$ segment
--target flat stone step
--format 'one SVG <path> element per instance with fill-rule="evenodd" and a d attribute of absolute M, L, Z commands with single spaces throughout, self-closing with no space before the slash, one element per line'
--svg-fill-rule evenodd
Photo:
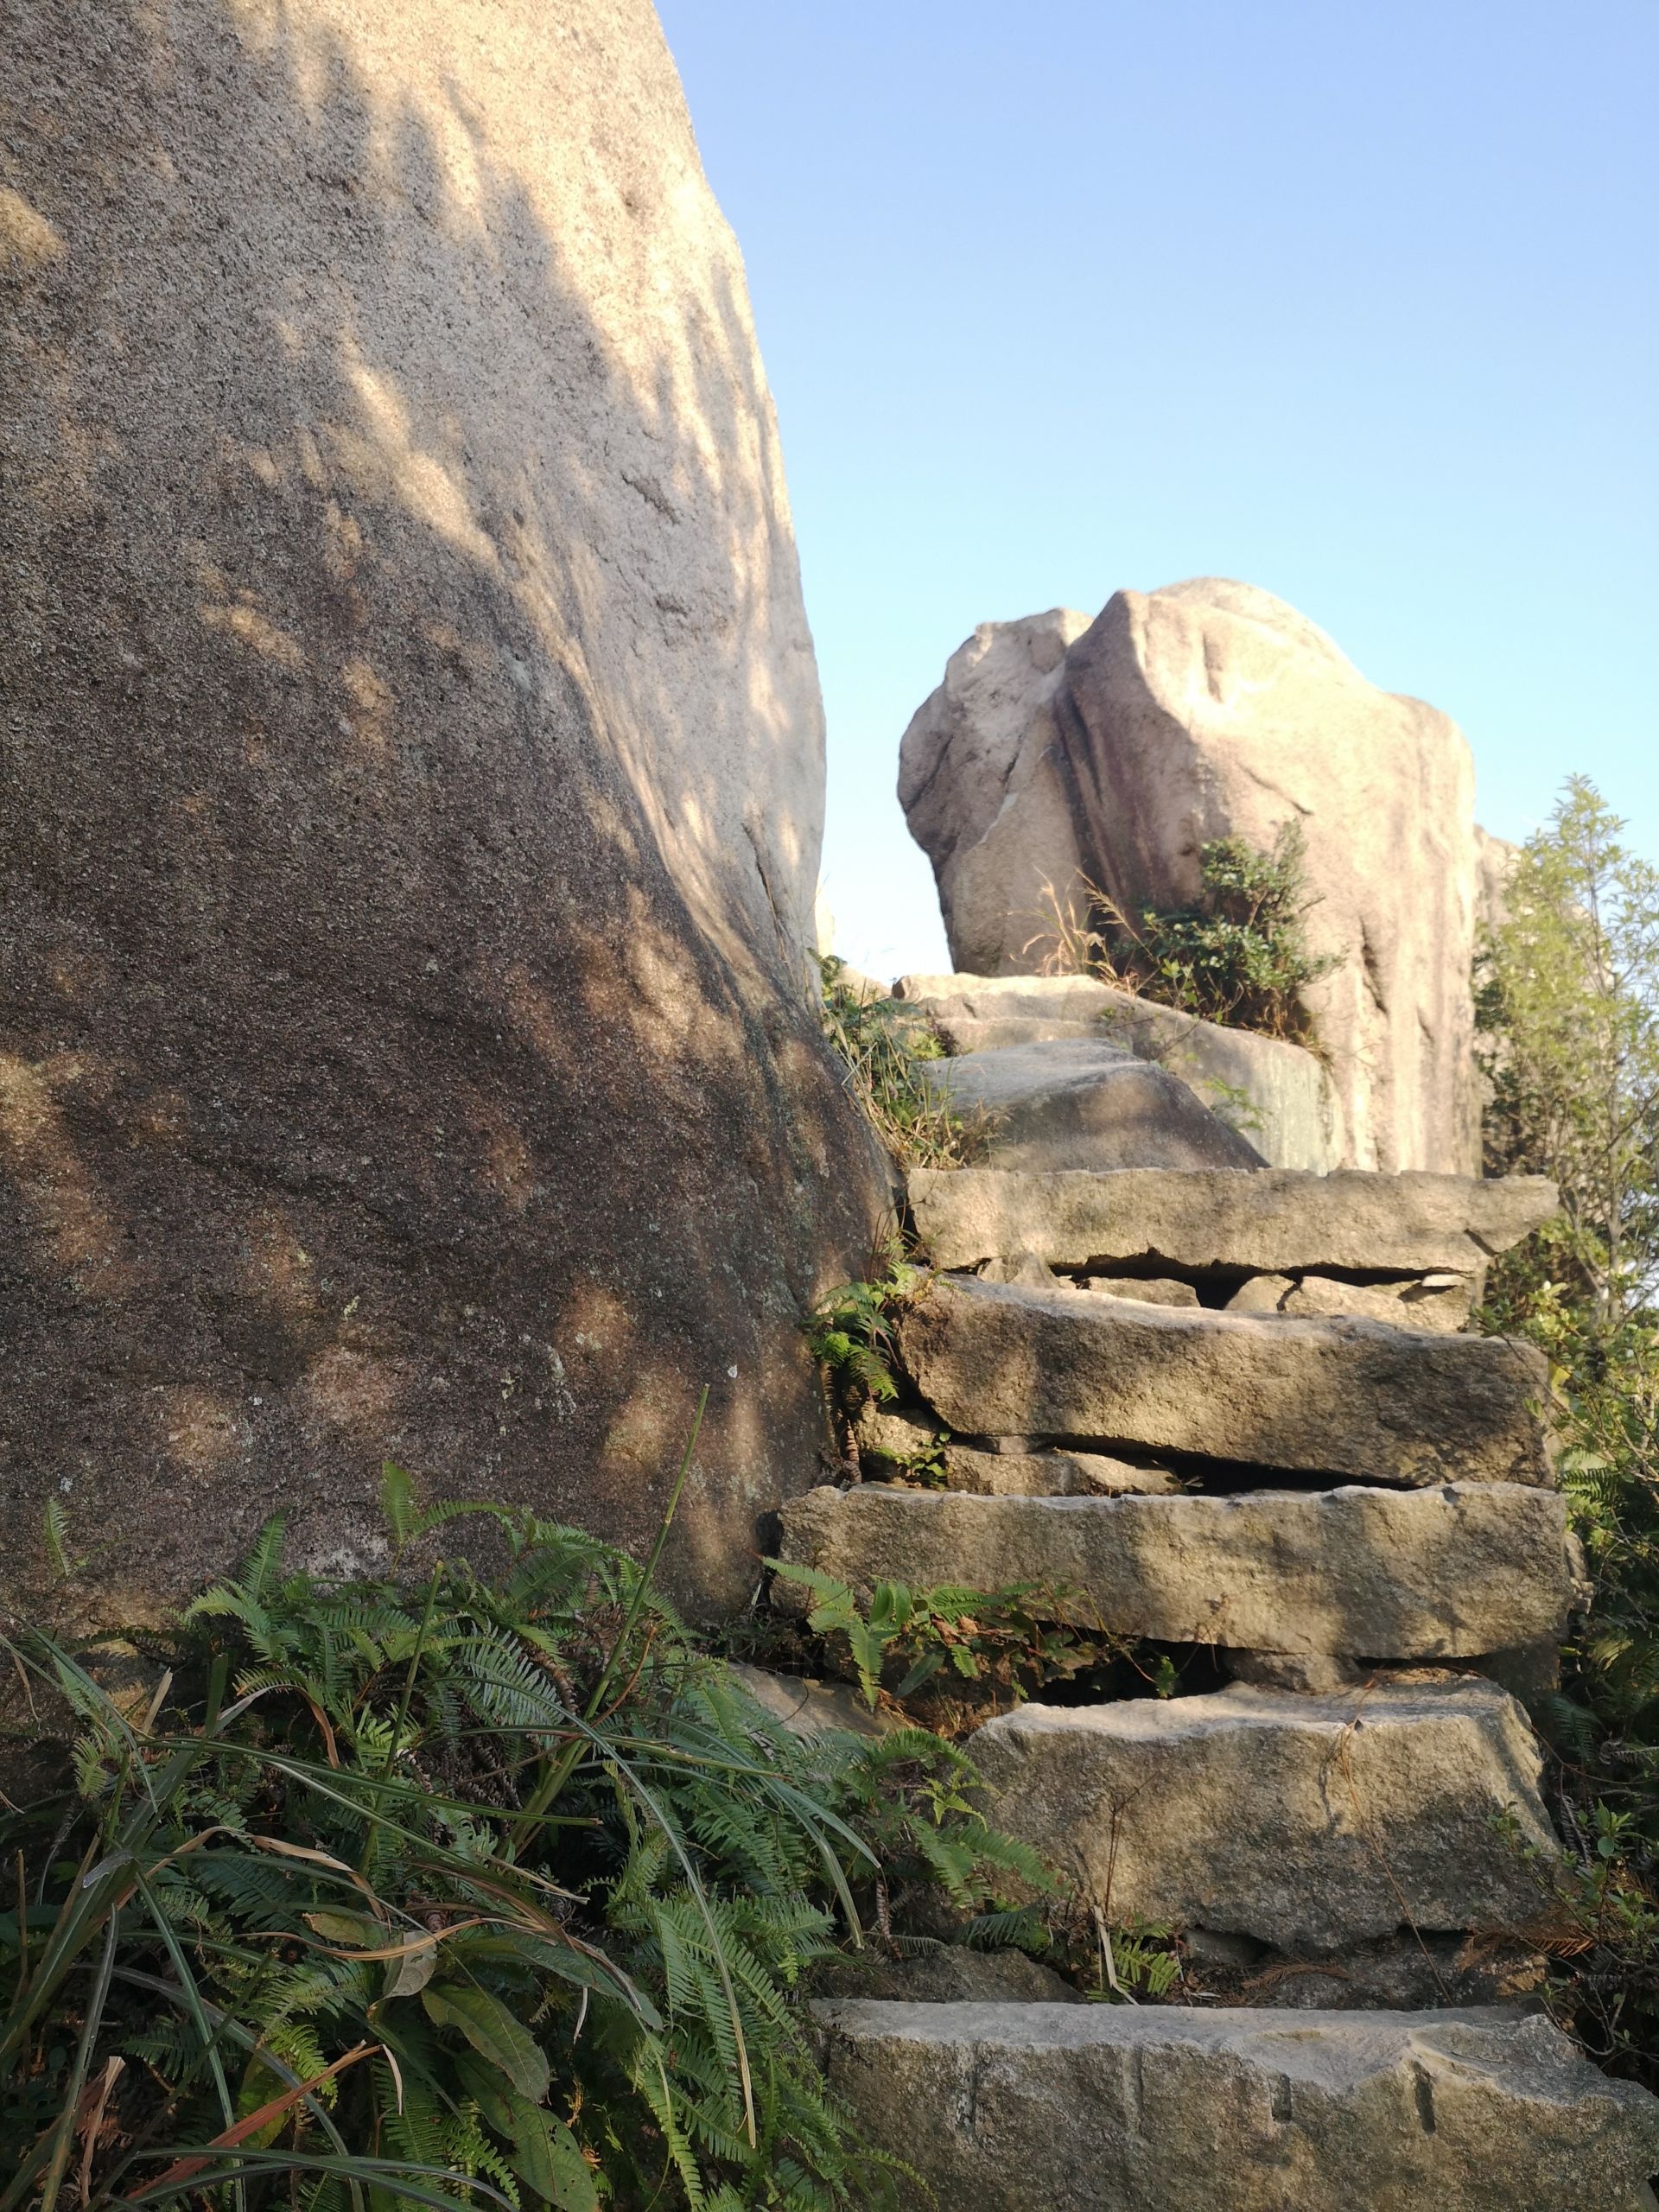
<path fill-rule="evenodd" d="M 1116 1923 L 1141 1920 L 1247 1937 L 1287 1955 L 1332 1954 L 1411 1928 L 1425 1935 L 1516 1927 L 1537 1918 L 1547 1901 L 1515 1843 L 1551 1853 L 1556 1841 L 1538 1790 L 1542 1758 L 1522 1709 L 1497 1684 L 1466 1676 L 1417 1682 L 1383 1680 L 1338 1695 L 1306 1696 L 1236 1684 L 1219 1694 L 1067 1707 L 1027 1703 L 979 1728 L 966 1747 L 985 1784 L 984 1812 L 992 1823 L 1039 1847 Z"/>
<path fill-rule="evenodd" d="M 1036 1171 L 1145 1167 L 1260 1169 L 1266 1163 L 1246 1138 L 1214 1115 L 1187 1084 L 1166 1070 L 1106 1043 L 1058 1042 L 982 1052 L 917 1064 L 931 1091 L 968 1117 L 979 1119 L 985 1159 L 995 1167 Z"/>
<path fill-rule="evenodd" d="M 1547 2019 L 1493 2011 L 1278 2014 L 1168 2006 L 902 2003 L 842 1999 L 814 2007 L 829 2080 L 875 2142 L 918 2171 L 942 2204 L 963 2212 L 1639 2212 L 1659 2162 L 1659 2101 L 1635 2085 L 1608 2080 Z"/>
<path fill-rule="evenodd" d="M 1550 1484 L 1554 1479 L 1538 1408 L 1548 1389 L 1548 1368 L 1540 1352 L 1515 1340 L 1419 1332 L 1358 1319 L 1268 1317 L 1154 1306 L 1070 1287 L 1045 1289 L 950 1276 L 935 1278 L 900 1319 L 897 1334 L 902 1361 L 922 1396 L 956 1433 L 1022 1436 L 1195 1454 L 1255 1466 L 1414 1486 L 1452 1480 Z"/>
<path fill-rule="evenodd" d="M 1351 1487 L 1315 1493 L 1255 1492 L 1230 1497 L 988 1497 L 863 1484 L 847 1491 L 819 1487 L 781 1509 L 781 1557 L 817 1568 L 867 1593 L 878 1580 L 995 1590 L 1017 1581 L 1083 1593 L 1109 1632 L 1126 1637 L 1280 1653 L 1328 1653 L 1380 1661 L 1470 1658 L 1562 1637 L 1572 1598 L 1564 1505 L 1558 1493 L 1516 1485 L 1465 1484 L 1413 1491 Z M 780 1582 L 775 1603 L 801 1605 L 803 1593 Z"/>
<path fill-rule="evenodd" d="M 1208 1022 L 1086 977 L 984 977 L 962 975 L 905 976 L 895 987 L 895 995 L 933 1020 L 951 1053 L 966 1054 L 1035 1043 L 1091 1039 L 1119 1046 L 1165 1067 L 1211 1105 L 1227 1104 L 1260 1154 L 1274 1164 L 1318 1171 L 1334 1165 L 1339 1156 L 1340 1108 L 1329 1071 L 1318 1056 L 1294 1044 Z"/>
<path fill-rule="evenodd" d="M 1556 1186 L 1539 1176 L 1482 1179 L 1416 1172 L 1389 1175 L 1347 1169 L 1320 1176 L 1272 1168 L 1246 1173 L 1203 1167 L 1126 1167 L 1112 1173 L 917 1170 L 907 1180 L 911 1207 L 920 1237 L 942 1270 L 973 1267 L 988 1259 L 1033 1254 L 1056 1268 L 1094 1271 L 1126 1264 L 1160 1264 L 1192 1272 L 1473 1274 L 1552 1217 L 1558 1209 Z"/>

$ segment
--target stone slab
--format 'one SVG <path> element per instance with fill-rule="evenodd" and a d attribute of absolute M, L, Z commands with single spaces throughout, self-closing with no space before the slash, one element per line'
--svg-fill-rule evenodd
<path fill-rule="evenodd" d="M 986 1496 L 1179 1495 L 1184 1485 L 1168 1469 L 1139 1465 L 1105 1454 L 1055 1450 L 1014 1452 L 981 1450 L 952 1443 L 941 1453 L 946 1489 Z"/>
<path fill-rule="evenodd" d="M 1479 1280 L 1475 1274 L 1445 1273 L 1387 1284 L 1363 1284 L 1314 1274 L 1304 1275 L 1287 1294 L 1279 1310 L 1294 1318 L 1357 1317 L 1425 1332 L 1454 1334 L 1465 1330 L 1471 1314 Z"/>
<path fill-rule="evenodd" d="M 879 1580 L 994 1590 L 1020 1581 L 1084 1594 L 1108 1630 L 1118 1636 L 1281 1653 L 1324 1652 L 1381 1660 L 1464 1658 L 1562 1635 L 1572 1599 L 1563 1501 L 1557 1493 L 1521 1486 L 1474 1484 L 1403 1491 L 1355 1487 L 1316 1493 L 1259 1492 L 1230 1497 L 1009 1497 L 925 1491 L 865 1483 L 845 1491 L 823 1486 L 781 1509 L 781 1557 L 817 1567 L 866 1592 Z M 780 1585 L 773 1603 L 798 1606 L 803 1594 Z"/>
<path fill-rule="evenodd" d="M 1162 1263 L 1184 1271 L 1237 1269 L 1261 1273 L 1330 1270 L 1421 1275 L 1440 1272 L 1474 1273 L 1551 1218 L 1558 1205 L 1554 1186 L 1543 1178 L 1478 1179 L 1418 1173 L 1387 1176 L 1350 1169 L 1319 1176 L 1274 1168 L 1249 1173 L 1138 1168 L 1126 1164 L 1124 1172 L 1103 1173 L 918 1170 L 908 1178 L 909 1199 L 918 1232 L 938 1268 L 959 1269 L 1007 1253 L 1034 1253 L 1054 1266 L 1101 1271 L 1131 1262 Z"/>
<path fill-rule="evenodd" d="M 1553 1478 L 1539 1408 L 1548 1385 L 1543 1356 L 1517 1340 L 1419 1332 L 1360 1319 L 1299 1319 L 1162 1307 L 1068 1287 L 1046 1289 L 940 1276 L 905 1312 L 897 1332 L 903 1363 L 919 1393 L 957 1433 L 1014 1434 L 1194 1454 L 1249 1465 L 1412 1486 L 1449 1480 L 1550 1483 Z"/>
<path fill-rule="evenodd" d="M 1333 1695 L 1311 1696 L 1236 1684 L 1217 1694 L 1068 1707 L 1028 1702 L 980 1727 L 966 1747 L 986 1785 L 983 1809 L 991 1822 L 1041 1849 L 1115 1924 L 1140 1920 L 1243 1936 L 1290 1955 L 1334 1953 L 1411 1928 L 1427 1934 L 1518 1926 L 1538 1916 L 1546 1899 L 1499 1821 L 1510 1815 L 1519 1840 L 1548 1853 L 1556 1843 L 1539 1793 L 1541 1754 L 1521 1707 L 1494 1682 L 1465 1677 L 1428 1681 L 1377 1681 Z"/>
<path fill-rule="evenodd" d="M 897 995 L 929 1014 L 953 1055 L 1092 1038 L 1160 1065 L 1247 1136 L 1262 1157 L 1274 1166 L 1323 1172 L 1340 1162 L 1340 1110 L 1331 1072 L 1317 1055 L 1289 1042 L 1207 1021 L 1086 976 L 911 975 L 899 979 Z"/>
<path fill-rule="evenodd" d="M 946 1100 L 977 1132 L 984 1159 L 996 1169 L 1036 1172 L 1133 1168 L 1258 1168 L 1264 1164 L 1253 1145 L 1207 1108 L 1193 1090 L 1173 1074 L 1107 1043 L 1064 1042 L 1035 1045 L 918 1063 L 931 1094 Z"/>
<path fill-rule="evenodd" d="M 828 2078 L 877 2145 L 908 2163 L 943 2204 L 967 2212 L 1635 2212 L 1649 2175 L 1659 2169 L 1659 2101 L 1635 2085 L 1609 2081 L 1547 2019 L 1491 2011 L 1280 2014 L 1173 2006 L 914 2005 L 847 2000 L 815 2006 Z"/>
<path fill-rule="evenodd" d="M 1200 1303 L 1196 1287 L 1190 1282 L 1170 1277 L 1138 1278 L 1122 1276 L 1090 1277 L 1081 1286 L 1094 1293 L 1137 1302 L 1196 1309 Z"/>

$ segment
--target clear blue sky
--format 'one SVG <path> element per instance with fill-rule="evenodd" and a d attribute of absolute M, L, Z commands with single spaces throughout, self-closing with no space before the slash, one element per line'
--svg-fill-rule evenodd
<path fill-rule="evenodd" d="M 1659 858 L 1659 441 L 1658 437 L 1659 0 L 1543 6 L 1524 0 L 659 0 L 713 183 L 744 247 L 763 349 L 776 396 L 830 730 L 825 881 L 848 955 L 884 974 L 944 961 L 931 878 L 892 795 L 899 735 L 974 624 L 1211 572 L 1266 586 L 1325 626 L 1370 677 L 1449 710 L 1472 741 L 1486 826 L 1516 838 L 1539 822 L 1567 772 L 1587 772 Z"/>

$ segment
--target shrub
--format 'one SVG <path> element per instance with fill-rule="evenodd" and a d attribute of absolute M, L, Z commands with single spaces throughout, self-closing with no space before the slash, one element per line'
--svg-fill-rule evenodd
<path fill-rule="evenodd" d="M 1305 880 L 1305 842 L 1300 824 L 1294 820 L 1282 826 L 1270 851 L 1261 853 L 1236 836 L 1205 843 L 1199 854 L 1201 891 L 1193 907 L 1173 910 L 1143 909 L 1133 918 L 1102 888 L 1085 876 L 1067 900 L 1046 886 L 1049 925 L 1024 948 L 1046 947 L 1042 972 L 1089 974 L 1110 985 L 1213 1022 L 1304 1044 L 1313 1042 L 1313 1022 L 1306 996 L 1311 985 L 1342 964 L 1338 955 L 1314 955 L 1306 940 L 1306 917 L 1313 904 Z"/>
<path fill-rule="evenodd" d="M 268 1524 L 240 1577 L 207 1590 L 168 1631 L 139 1639 L 155 1677 L 136 1707 L 99 1688 L 94 1660 L 21 1626 L 4 1641 L 69 1758 L 62 1786 L 4 1819 L 0 1844 L 16 1905 L 0 1919 L 0 2199 L 49 2211 L 69 2188 L 79 2209 L 189 2199 L 231 2207 L 455 2206 L 820 2208 L 916 2200 L 898 2169 L 864 2151 L 817 2075 L 795 2001 L 804 1973 L 872 1910 L 886 1923 L 894 1878 L 935 1880 L 960 1910 L 995 1907 L 1002 1850 L 969 1806 L 961 1755 L 918 1730 L 877 1745 L 841 1735 L 802 1743 L 771 1721 L 656 1596 L 647 1567 L 585 1535 L 499 1505 L 418 1509 L 406 1476 L 389 1468 L 385 1498 L 393 1550 L 387 1572 L 328 1584 L 286 1565 L 280 1520 Z M 492 1573 L 447 1554 L 412 1569 L 461 1514 L 499 1554 Z"/>
<path fill-rule="evenodd" d="M 1525 846 L 1505 891 L 1505 915 L 1478 953 L 1476 980 L 1484 1063 L 1493 1093 L 1484 1127 L 1488 1172 L 1537 1171 L 1554 1176 L 1562 1191 L 1562 1217 L 1493 1267 L 1482 1323 L 1530 1336 L 1550 1357 L 1555 1418 L 1564 1434 L 1561 1479 L 1593 1573 L 1593 1598 L 1554 1711 L 1559 1750 L 1558 1809 L 1569 1848 L 1558 1867 L 1542 1871 L 1549 1903 L 1539 1934 L 1560 1961 L 1556 2004 L 1597 2053 L 1659 2085 L 1659 874 L 1619 844 L 1622 825 L 1584 779 L 1570 780 L 1548 825 Z"/>

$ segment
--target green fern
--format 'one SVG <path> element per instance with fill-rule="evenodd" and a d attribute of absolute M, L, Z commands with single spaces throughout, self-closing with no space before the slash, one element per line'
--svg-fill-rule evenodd
<path fill-rule="evenodd" d="M 931 1881 L 969 1910 L 995 1904 L 1005 1856 L 969 1804 L 966 1765 L 936 1738 L 798 1739 L 773 1722 L 690 1635 L 627 1556 L 518 1509 L 488 1508 L 505 1560 L 492 1575 L 446 1556 L 419 1580 L 365 1577 L 331 1586 L 288 1567 L 280 1519 L 264 1528 L 238 1576 L 200 1594 L 156 1645 L 173 1686 L 149 1729 L 134 1732 L 67 1653 L 32 1630 L 9 1639 L 15 1662 L 71 1694 L 79 1725 L 67 1790 L 0 1820 L 3 1864 L 21 1851 L 35 1908 L 0 1945 L 0 2195 L 48 2173 L 86 2082 L 124 2057 L 82 2212 L 105 2212 L 156 2182 L 176 2144 L 200 2144 L 275 2102 L 237 2185 L 251 2212 L 289 2202 L 287 2159 L 314 2212 L 349 2212 L 357 2189 L 382 2204 L 554 2206 L 766 2204 L 791 2212 L 898 2202 L 904 2177 L 864 2148 L 824 2088 L 803 2028 L 798 1995 L 816 1963 L 858 1931 L 878 1895 Z M 387 1516 L 400 1556 L 458 1516 L 387 1477 Z M 89 1990 L 84 1961 L 108 1954 L 109 1978 Z"/>

